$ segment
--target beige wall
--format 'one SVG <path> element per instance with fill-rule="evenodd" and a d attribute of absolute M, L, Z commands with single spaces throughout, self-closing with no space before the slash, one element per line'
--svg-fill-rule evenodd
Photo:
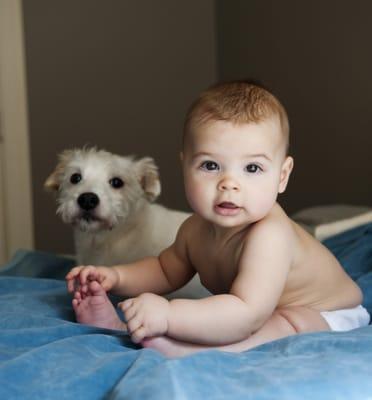
<path fill-rule="evenodd" d="M 33 249 L 33 209 L 32 205 L 28 126 L 27 109 L 27 95 L 26 88 L 22 13 L 21 0 L 0 0 L 0 135 L 0 265 L 11 257 L 14 252 L 20 248 Z"/>
<path fill-rule="evenodd" d="M 344 0 L 316 0 L 312 1 L 278 0 L 217 0 L 219 63 L 219 75 L 221 79 L 231 79 L 251 77 L 261 80 L 274 90 L 288 109 L 291 125 L 292 139 L 292 153 L 295 158 L 295 169 L 287 192 L 281 201 L 290 212 L 311 205 L 334 203 L 344 203 L 372 205 L 372 81 L 371 77 L 372 65 L 371 39 L 372 35 L 372 2 L 365 0 L 348 1 Z"/>
<path fill-rule="evenodd" d="M 66 148 L 91 144 L 122 154 L 152 155 L 160 167 L 163 184 L 163 194 L 160 200 L 168 206 L 186 209 L 178 157 L 183 117 L 189 104 L 200 90 L 217 80 L 214 0 L 164 0 L 108 1 L 88 0 L 67 1 L 49 0 L 23 1 L 24 8 L 29 104 L 36 248 L 56 252 L 72 252 L 72 233 L 55 215 L 55 204 L 51 197 L 43 192 L 42 183 L 54 166 L 57 153 Z"/>

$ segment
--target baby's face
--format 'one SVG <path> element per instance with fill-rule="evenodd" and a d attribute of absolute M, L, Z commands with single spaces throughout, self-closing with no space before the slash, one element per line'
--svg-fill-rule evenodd
<path fill-rule="evenodd" d="M 243 225 L 255 222 L 267 215 L 275 203 L 278 193 L 284 192 L 293 164 L 292 157 L 285 157 L 285 145 L 278 118 L 272 118 L 257 124 L 253 123 L 236 125 L 226 121 L 213 121 L 197 127 L 186 139 L 183 157 L 183 167 L 186 196 L 193 210 L 207 220 L 221 226 L 232 227 Z"/>

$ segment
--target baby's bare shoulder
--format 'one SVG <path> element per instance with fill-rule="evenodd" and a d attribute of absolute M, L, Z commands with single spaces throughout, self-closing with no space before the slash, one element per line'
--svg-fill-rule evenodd
<path fill-rule="evenodd" d="M 185 220 L 180 227 L 177 234 L 176 242 L 181 242 L 189 245 L 195 238 L 202 237 L 200 236 L 203 232 L 203 229 L 205 224 L 201 218 L 197 214 L 193 214 Z"/>
<path fill-rule="evenodd" d="M 264 261 L 268 270 L 273 269 L 282 270 L 285 275 L 291 267 L 294 261 L 297 257 L 298 247 L 298 241 L 290 219 L 283 213 L 283 215 L 278 214 L 267 217 L 252 225 L 248 230 L 241 249 L 239 265 L 247 265 L 249 269 L 254 264 L 261 265 Z"/>
<path fill-rule="evenodd" d="M 293 224 L 291 220 L 281 208 L 278 204 L 267 216 L 254 224 L 252 226 L 247 232 L 247 239 L 251 241 L 253 237 L 254 238 L 264 240 L 267 244 L 270 239 L 277 241 L 292 241 L 296 239 L 297 235 L 294 229 Z"/>
<path fill-rule="evenodd" d="M 187 218 L 182 224 L 179 230 L 182 234 L 191 235 L 196 234 L 194 233 L 199 232 L 203 225 L 203 221 L 201 217 L 200 218 L 197 214 L 193 214 Z"/>

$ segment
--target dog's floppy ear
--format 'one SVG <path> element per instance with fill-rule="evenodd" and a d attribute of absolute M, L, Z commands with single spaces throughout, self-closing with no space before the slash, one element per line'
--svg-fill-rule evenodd
<path fill-rule="evenodd" d="M 149 201 L 153 201 L 160 195 L 161 189 L 160 179 L 159 177 L 158 168 L 155 163 L 153 159 L 149 157 L 146 157 L 136 161 L 137 164 L 139 180 L 142 188 L 143 188 L 146 197 Z"/>
<path fill-rule="evenodd" d="M 44 189 L 48 191 L 57 191 L 59 188 L 58 174 L 56 170 L 51 174 L 49 176 L 44 183 Z"/>
<path fill-rule="evenodd" d="M 44 189 L 48 191 L 58 191 L 61 182 L 61 178 L 65 169 L 66 164 L 70 160 L 72 156 L 75 151 L 73 150 L 66 150 L 61 153 L 58 156 L 59 161 L 56 166 L 55 169 L 49 176 L 44 183 Z"/>

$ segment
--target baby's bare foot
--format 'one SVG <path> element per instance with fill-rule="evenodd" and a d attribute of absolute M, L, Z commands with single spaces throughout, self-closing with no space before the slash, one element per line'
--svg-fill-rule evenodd
<path fill-rule="evenodd" d="M 190 354 L 202 351 L 208 349 L 208 347 L 195 345 L 194 344 L 178 341 L 165 336 L 160 337 L 146 338 L 140 344 L 145 348 L 152 348 L 158 351 L 164 355 L 169 358 L 181 357 Z"/>
<path fill-rule="evenodd" d="M 114 307 L 108 297 L 105 291 L 97 281 L 93 281 L 88 284 L 87 290 L 83 297 L 79 291 L 76 292 L 72 303 L 76 316 L 76 320 L 80 323 L 110 329 L 121 330 L 125 330 L 126 328 L 125 324 L 119 318 Z"/>

